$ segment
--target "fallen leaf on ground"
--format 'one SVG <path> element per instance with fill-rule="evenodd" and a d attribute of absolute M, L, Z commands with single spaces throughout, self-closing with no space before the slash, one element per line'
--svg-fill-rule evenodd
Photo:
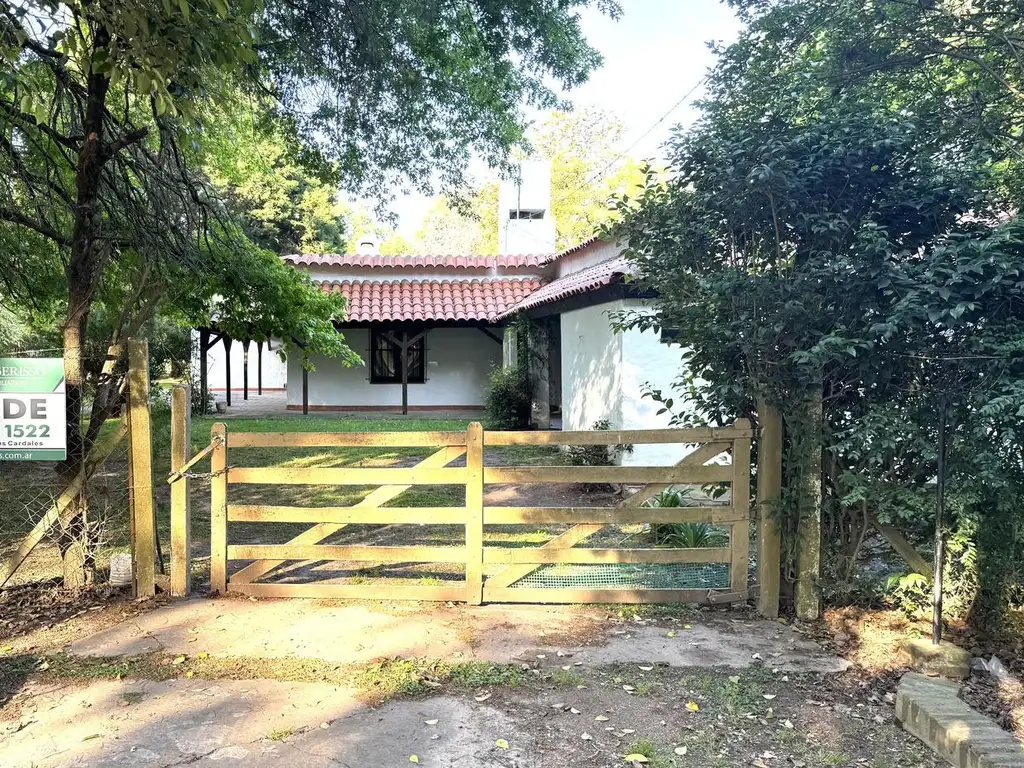
<path fill-rule="evenodd" d="M 417 755 L 413 754 L 415 755 L 410 755 L 409 760 L 410 762 L 418 764 L 420 761 Z"/>
<path fill-rule="evenodd" d="M 432 719 L 430 720 L 424 720 L 425 724 L 430 725 L 435 725 L 440 721 L 437 719 Z"/>
<path fill-rule="evenodd" d="M 694 701 L 689 701 L 686 705 L 686 709 L 692 712 L 698 712 L 700 708 L 698 704 Z"/>
<path fill-rule="evenodd" d="M 632 753 L 624 757 L 625 762 L 629 762 L 645 764 L 649 762 L 649 759 L 644 755 L 640 753 Z"/>
<path fill-rule="evenodd" d="M 509 747 L 507 740 L 503 739 L 498 739 L 495 743 L 496 746 L 501 749 L 508 749 Z"/>
<path fill-rule="evenodd" d="M 186 661 L 186 657 L 183 655 L 178 655 L 171 663 L 175 665 L 180 665 Z"/>
<path fill-rule="evenodd" d="M 490 693 L 484 693 L 486 694 L 481 694 L 474 697 L 476 702 L 483 702 L 490 698 L 493 695 Z"/>
<path fill-rule="evenodd" d="M 599 715 L 595 717 L 595 721 L 602 722 L 606 722 L 610 719 L 609 718 L 603 715 Z"/>
<path fill-rule="evenodd" d="M 683 746 L 674 748 L 674 753 L 679 756 L 685 756 L 688 750 L 686 746 Z"/>
<path fill-rule="evenodd" d="M 581 739 L 584 740 L 592 740 L 593 737 L 588 733 L 584 731 L 581 735 Z"/>

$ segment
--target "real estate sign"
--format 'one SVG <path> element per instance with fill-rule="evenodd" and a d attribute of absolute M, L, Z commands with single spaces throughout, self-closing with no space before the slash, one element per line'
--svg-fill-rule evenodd
<path fill-rule="evenodd" d="M 66 459 L 66 422 L 64 366 L 62 358 L 0 358 L 0 460 L 19 461 L 41 460 L 56 461 Z"/>

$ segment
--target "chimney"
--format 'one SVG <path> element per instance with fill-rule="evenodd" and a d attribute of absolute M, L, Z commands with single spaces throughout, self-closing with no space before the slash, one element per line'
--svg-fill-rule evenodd
<path fill-rule="evenodd" d="M 518 177 L 502 181 L 499 188 L 498 213 L 499 251 L 503 254 L 549 254 L 555 252 L 556 230 L 551 208 L 551 163 L 546 161 L 531 160 L 520 163 Z"/>
<path fill-rule="evenodd" d="M 365 235 L 360 237 L 357 244 L 356 253 L 358 255 L 378 255 L 379 251 L 378 241 L 372 235 Z"/>

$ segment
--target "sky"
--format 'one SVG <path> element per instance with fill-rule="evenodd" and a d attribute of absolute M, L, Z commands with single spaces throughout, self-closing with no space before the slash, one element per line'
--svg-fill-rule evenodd
<path fill-rule="evenodd" d="M 626 128 L 619 150 L 638 159 L 658 157 L 660 146 L 669 135 L 673 125 L 691 123 L 698 114 L 691 104 L 701 95 L 700 87 L 682 103 L 672 109 L 702 78 L 715 59 L 706 44 L 710 40 L 729 43 L 736 38 L 741 26 L 730 9 L 718 0 L 620 0 L 624 13 L 618 21 L 611 20 L 594 9 L 585 10 L 582 17 L 583 32 L 588 41 L 601 52 L 605 59 L 603 67 L 594 73 L 586 84 L 564 95 L 577 106 L 594 106 L 620 117 Z M 398 232 L 408 236 L 417 229 L 432 199 L 419 195 L 398 197 L 389 207 L 398 217 Z"/>

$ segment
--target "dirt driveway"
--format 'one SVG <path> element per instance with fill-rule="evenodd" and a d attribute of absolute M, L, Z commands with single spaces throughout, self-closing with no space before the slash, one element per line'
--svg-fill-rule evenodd
<path fill-rule="evenodd" d="M 308 766 L 474 766 L 512 768 L 643 765 L 658 766 L 937 766 L 935 759 L 894 725 L 889 677 L 871 678 L 820 648 L 798 627 L 762 620 L 743 610 L 637 610 L 590 607 L 419 607 L 414 605 L 223 599 L 176 602 L 111 623 L 94 616 L 72 618 L 48 648 L 45 633 L 13 639 L 1 661 L 7 693 L 0 720 L 5 766 L 183 765 Z M 87 637 L 86 628 L 108 627 Z"/>

